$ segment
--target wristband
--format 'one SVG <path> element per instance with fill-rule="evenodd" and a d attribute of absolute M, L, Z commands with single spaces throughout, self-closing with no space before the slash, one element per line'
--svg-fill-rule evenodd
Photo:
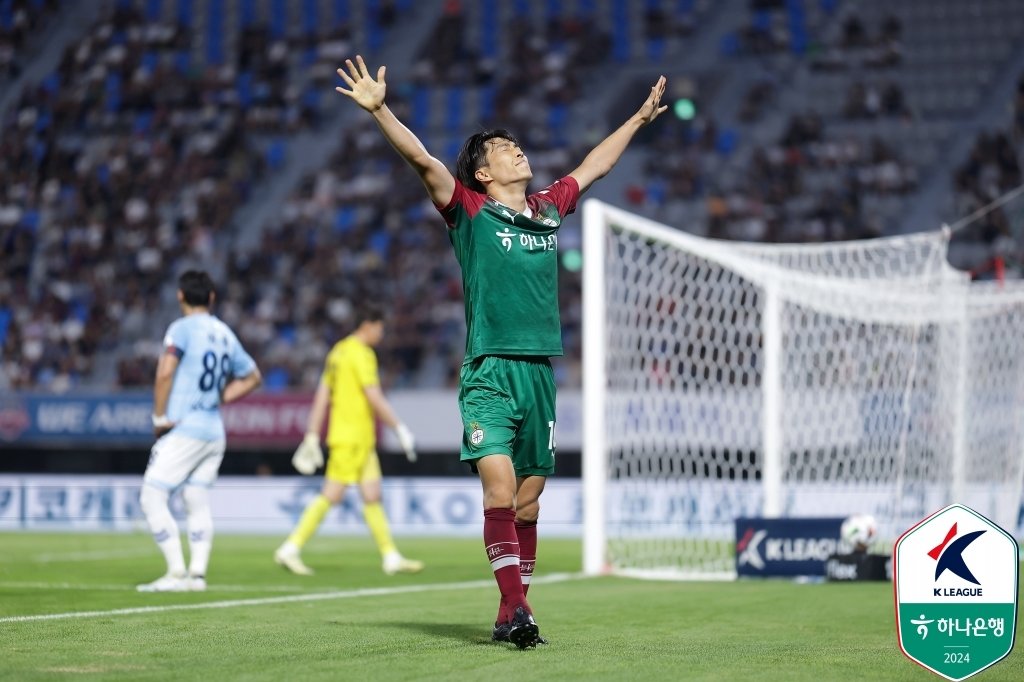
<path fill-rule="evenodd" d="M 171 422 L 166 415 L 159 415 L 152 414 L 152 424 L 154 428 L 160 428 L 170 426 Z"/>

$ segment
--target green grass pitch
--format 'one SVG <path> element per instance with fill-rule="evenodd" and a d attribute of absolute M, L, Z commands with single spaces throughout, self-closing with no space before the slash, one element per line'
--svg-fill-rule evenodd
<path fill-rule="evenodd" d="M 217 536 L 206 593 L 138 594 L 133 586 L 162 574 L 162 560 L 150 538 L 143 534 L 0 533 L 0 680 L 80 679 L 85 680 L 509 680 L 762 680 L 797 681 L 942 679 L 904 658 L 896 642 L 891 585 L 882 583 L 802 585 L 784 581 L 678 583 L 580 577 L 580 542 L 541 538 L 537 576 L 529 597 L 548 645 L 524 651 L 489 640 L 498 596 L 479 540 L 398 538 L 403 552 L 428 563 L 420 575 L 386 577 L 369 538 L 315 537 L 303 557 L 318 573 L 308 579 L 287 574 L 270 559 L 281 537 Z M 1017 651 L 973 679 L 994 682 L 1024 679 L 1024 654 Z"/>

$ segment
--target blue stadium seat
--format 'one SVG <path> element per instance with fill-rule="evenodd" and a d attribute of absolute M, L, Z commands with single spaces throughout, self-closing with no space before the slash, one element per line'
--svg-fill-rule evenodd
<path fill-rule="evenodd" d="M 347 24 L 350 22 L 351 16 L 349 4 L 349 0 L 334 0 L 333 9 L 334 26 Z"/>
<path fill-rule="evenodd" d="M 136 134 L 143 134 L 148 133 L 151 127 L 153 116 L 152 110 L 145 110 L 136 113 L 133 124 L 133 132 Z"/>
<path fill-rule="evenodd" d="M 391 237 L 389 233 L 383 230 L 378 230 L 369 238 L 369 246 L 379 255 L 382 260 L 387 260 L 388 255 L 391 243 Z"/>
<path fill-rule="evenodd" d="M 422 86 L 417 86 L 413 89 L 412 102 L 412 118 L 411 122 L 413 130 L 418 132 L 427 130 L 430 118 L 430 89 Z"/>
<path fill-rule="evenodd" d="M 42 139 L 36 140 L 33 146 L 33 158 L 36 163 L 40 163 L 45 156 L 48 150 L 48 144 L 45 140 Z M 35 219 L 38 223 L 38 214 L 35 214 Z"/>
<path fill-rule="evenodd" d="M 148 74 L 152 74 L 156 69 L 159 63 L 159 54 L 153 51 L 145 51 L 141 57 L 141 66 Z"/>
<path fill-rule="evenodd" d="M 716 151 L 724 156 L 728 156 L 735 150 L 738 138 L 736 130 L 732 128 L 725 128 L 718 132 L 715 145 Z"/>
<path fill-rule="evenodd" d="M 556 22 L 564 15 L 563 0 L 547 0 L 546 5 L 546 20 L 549 22 Z"/>
<path fill-rule="evenodd" d="M 37 132 L 42 132 L 49 128 L 52 122 L 52 113 L 50 109 L 45 108 L 40 110 L 35 123 L 34 130 Z"/>
<path fill-rule="evenodd" d="M 12 317 L 12 313 L 11 309 L 5 306 L 0 306 L 0 346 L 4 345 Z"/>
<path fill-rule="evenodd" d="M 40 214 L 38 210 L 32 209 L 28 209 L 23 212 L 20 223 L 22 227 L 26 228 L 29 232 L 36 233 L 38 230 L 40 223 Z"/>
<path fill-rule="evenodd" d="M 553 135 L 553 141 L 557 144 L 561 145 L 567 143 L 567 125 L 569 118 L 569 111 L 567 105 L 560 103 L 556 103 L 549 106 L 548 119 L 548 125 Z"/>
<path fill-rule="evenodd" d="M 177 19 L 178 23 L 187 28 L 191 28 L 193 24 L 194 14 L 193 0 L 178 0 L 177 15 Z"/>
<path fill-rule="evenodd" d="M 499 13 L 497 0 L 482 0 L 479 16 L 480 21 L 479 26 L 479 51 L 483 56 L 493 58 L 499 55 L 499 41 L 501 33 L 499 29 Z"/>
<path fill-rule="evenodd" d="M 189 71 L 191 63 L 191 58 L 188 50 L 178 50 L 174 56 L 174 68 L 181 73 L 186 73 Z"/>
<path fill-rule="evenodd" d="M 271 0 L 269 28 L 270 34 L 274 39 L 281 39 L 287 36 L 288 9 L 286 0 Z"/>
<path fill-rule="evenodd" d="M 374 0 L 370 0 L 365 16 L 366 20 L 366 39 L 368 47 L 371 52 L 376 52 L 383 46 L 385 38 L 385 33 L 378 20 L 378 3 Z"/>
<path fill-rule="evenodd" d="M 309 35 L 316 34 L 319 28 L 319 5 L 318 0 L 303 0 L 302 5 L 302 29 L 304 34 Z"/>
<path fill-rule="evenodd" d="M 256 0 L 240 0 L 239 5 L 239 17 L 241 28 L 244 29 L 251 27 L 257 22 L 257 17 Z"/>
<path fill-rule="evenodd" d="M 356 224 L 356 208 L 350 204 L 346 204 L 337 210 L 335 214 L 334 227 L 334 232 L 339 235 L 349 233 Z"/>
<path fill-rule="evenodd" d="M 249 71 L 240 71 L 236 77 L 236 93 L 238 97 L 239 104 L 243 110 L 247 109 L 251 106 L 253 98 L 252 91 L 252 73 Z"/>
<path fill-rule="evenodd" d="M 719 42 L 719 51 L 722 56 L 733 56 L 739 53 L 740 47 L 740 41 L 738 35 L 734 32 L 730 32 L 723 35 Z"/>
<path fill-rule="evenodd" d="M 666 47 L 666 41 L 662 38 L 659 37 L 655 38 L 648 38 L 646 42 L 647 48 L 647 56 L 650 61 L 659 61 L 663 59 Z"/>
<path fill-rule="evenodd" d="M 267 146 L 266 153 L 266 160 L 269 167 L 273 170 L 279 169 L 285 163 L 287 152 L 287 144 L 284 138 L 278 137 L 272 140 Z"/>
<path fill-rule="evenodd" d="M 444 157 L 446 162 L 453 162 L 457 157 L 463 143 L 463 139 L 460 137 L 449 137 L 446 141 L 444 147 Z"/>
<path fill-rule="evenodd" d="M 284 391 L 288 388 L 290 380 L 290 374 L 287 369 L 283 367 L 275 366 L 268 370 L 264 376 L 262 390 L 273 393 Z"/>
<path fill-rule="evenodd" d="M 40 84 L 43 90 L 51 94 L 57 91 L 61 84 L 61 80 L 60 75 L 57 71 L 53 71 L 44 78 Z"/>
<path fill-rule="evenodd" d="M 152 22 L 157 22 L 161 20 L 162 16 L 162 0 L 147 0 L 144 16 L 147 21 Z"/>
<path fill-rule="evenodd" d="M 303 105 L 314 111 L 319 111 L 321 104 L 322 93 L 320 88 L 311 83 L 306 88 L 303 94 L 302 99 Z"/>
<path fill-rule="evenodd" d="M 630 28 L 628 4 L 628 0 L 613 0 L 612 15 L 613 32 L 612 39 L 612 54 L 614 59 L 619 62 L 628 62 L 631 56 L 630 37 Z"/>
<path fill-rule="evenodd" d="M 787 13 L 788 25 L 790 33 L 790 48 L 793 53 L 797 54 L 801 54 L 806 50 L 809 41 L 806 23 L 806 18 L 802 0 L 787 0 Z"/>
<path fill-rule="evenodd" d="M 105 83 L 105 97 L 106 109 L 108 112 L 115 113 L 119 111 L 121 107 L 121 75 L 116 72 L 112 72 L 107 75 Z"/>
<path fill-rule="evenodd" d="M 206 45 L 206 60 L 207 64 L 222 65 L 225 59 L 224 43 L 225 23 L 224 0 L 207 0 Z"/>
<path fill-rule="evenodd" d="M 754 13 L 754 17 L 752 23 L 752 27 L 759 32 L 764 33 L 770 33 L 772 19 L 770 10 L 758 10 Z"/>
<path fill-rule="evenodd" d="M 460 130 L 463 122 L 462 115 L 465 104 L 465 89 L 460 86 L 452 86 L 447 89 L 445 104 L 445 127 L 448 132 L 455 132 Z"/>
<path fill-rule="evenodd" d="M 484 86 L 479 88 L 477 92 L 478 98 L 478 104 L 477 109 L 480 121 L 473 122 L 488 125 L 493 120 L 495 108 L 496 86 Z"/>

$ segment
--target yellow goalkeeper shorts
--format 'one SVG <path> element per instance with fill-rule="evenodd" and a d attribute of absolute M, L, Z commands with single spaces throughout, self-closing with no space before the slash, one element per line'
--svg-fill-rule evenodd
<path fill-rule="evenodd" d="M 347 485 L 357 484 L 368 481 L 380 480 L 382 476 L 378 457 L 374 447 L 365 443 L 343 443 L 328 446 L 329 454 L 325 475 L 326 480 Z"/>

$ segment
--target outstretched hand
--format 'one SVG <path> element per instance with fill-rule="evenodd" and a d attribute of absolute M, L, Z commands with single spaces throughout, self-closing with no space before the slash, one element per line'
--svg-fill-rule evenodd
<path fill-rule="evenodd" d="M 385 77 L 386 66 L 381 66 L 378 70 L 376 80 L 369 75 L 366 65 L 361 55 L 357 55 L 355 64 L 349 59 L 345 60 L 346 68 L 337 68 L 337 72 L 350 89 L 336 87 L 336 91 L 353 99 L 359 106 L 372 113 L 383 106 L 386 88 Z"/>
<path fill-rule="evenodd" d="M 650 94 L 647 99 L 638 111 L 636 115 L 640 120 L 643 125 L 649 124 L 653 121 L 662 113 L 667 110 L 668 105 L 659 105 L 665 90 L 667 80 L 664 76 L 660 76 L 658 80 L 652 88 Z"/>

